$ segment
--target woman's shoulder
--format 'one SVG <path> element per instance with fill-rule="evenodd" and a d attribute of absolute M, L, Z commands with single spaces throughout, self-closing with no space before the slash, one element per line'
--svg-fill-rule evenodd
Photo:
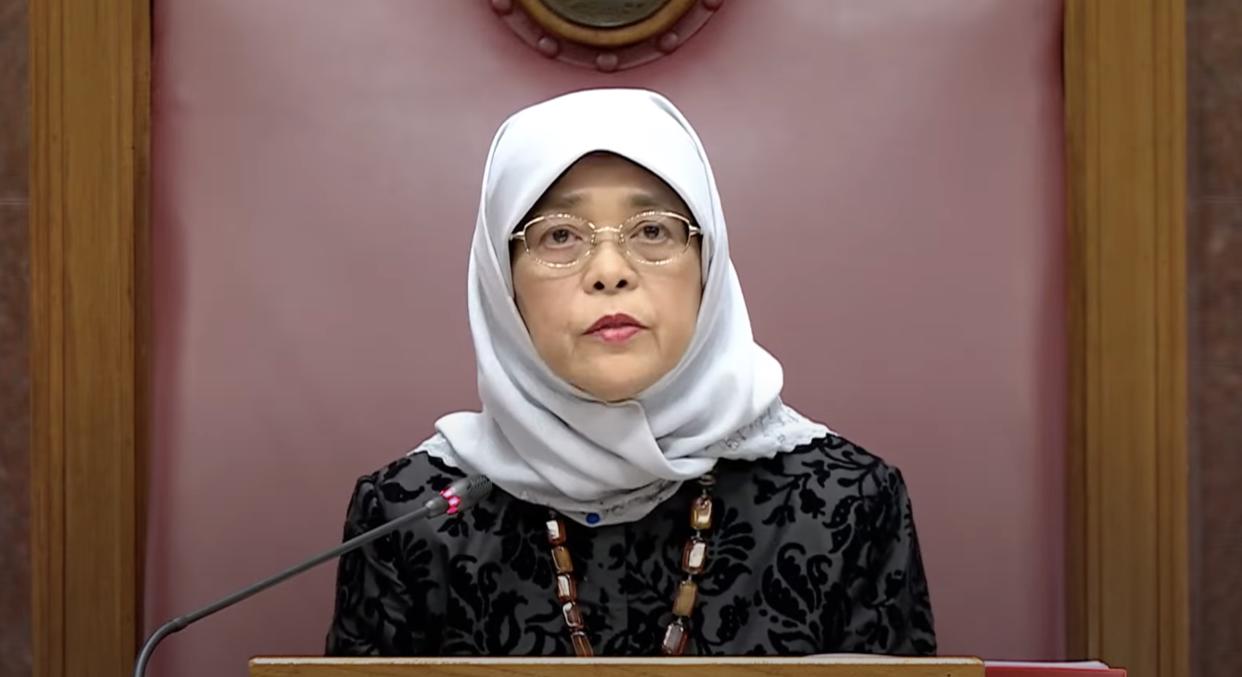
<path fill-rule="evenodd" d="M 761 461 L 756 465 L 764 472 L 783 475 L 809 475 L 824 480 L 835 477 L 842 486 L 852 477 L 872 477 L 888 483 L 902 483 L 903 479 L 899 468 L 875 453 L 838 434 L 828 433 L 800 445 L 789 451 Z"/>
<path fill-rule="evenodd" d="M 908 500 L 904 479 L 899 469 L 876 454 L 840 435 L 829 433 L 773 457 L 753 462 L 743 475 L 753 494 L 755 505 L 775 504 L 816 517 L 826 518 L 841 506 L 852 506 L 860 503 L 900 506 Z"/>
<path fill-rule="evenodd" d="M 730 460 L 727 471 L 721 474 L 719 495 L 725 502 L 725 530 L 731 514 L 750 524 L 750 537 L 783 544 L 778 552 L 808 558 L 830 555 L 839 559 L 839 574 L 846 580 L 861 580 L 878 560 L 904 546 L 909 547 L 916 543 L 910 501 L 899 469 L 841 435 L 827 434 L 773 457 L 748 463 Z"/>

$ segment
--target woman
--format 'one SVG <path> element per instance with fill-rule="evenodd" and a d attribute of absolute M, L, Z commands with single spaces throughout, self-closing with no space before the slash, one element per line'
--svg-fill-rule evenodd
<path fill-rule="evenodd" d="M 437 422 L 437 434 L 409 455 L 358 481 L 347 516 L 347 539 L 415 508 L 434 491 L 469 473 L 489 476 L 498 490 L 468 514 L 399 531 L 342 559 L 327 651 L 334 655 L 718 655 L 853 652 L 919 655 L 934 654 L 935 640 L 927 587 L 904 483 L 899 471 L 781 403 L 782 369 L 754 340 L 739 283 L 729 257 L 726 227 L 709 162 L 698 137 L 680 112 L 661 95 L 641 90 L 594 90 L 568 94 L 517 112 L 499 128 L 489 154 L 469 265 L 468 300 L 483 412 L 450 414 Z"/>

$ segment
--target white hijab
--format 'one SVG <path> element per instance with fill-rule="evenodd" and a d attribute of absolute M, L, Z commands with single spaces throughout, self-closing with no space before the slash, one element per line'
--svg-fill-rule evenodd
<path fill-rule="evenodd" d="M 469 261 L 468 304 L 483 412 L 453 412 L 437 421 L 438 434 L 418 448 L 468 473 L 484 473 L 499 487 L 520 499 L 554 508 L 583 524 L 613 524 L 638 520 L 675 492 L 682 482 L 711 471 L 719 459 L 769 458 L 830 432 L 780 403 L 783 369 L 775 359 L 754 342 L 743 295 L 728 253 L 727 231 L 713 175 L 703 145 L 686 119 L 664 96 L 636 88 L 576 91 L 515 112 L 497 131 L 485 167 L 477 222 Z M 523 217 L 557 178 L 581 157 L 598 150 L 618 154 L 650 170 L 678 192 L 702 230 L 703 295 L 695 333 L 681 363 L 634 400 L 604 404 L 555 375 L 538 356 L 514 301 L 508 239 Z"/>

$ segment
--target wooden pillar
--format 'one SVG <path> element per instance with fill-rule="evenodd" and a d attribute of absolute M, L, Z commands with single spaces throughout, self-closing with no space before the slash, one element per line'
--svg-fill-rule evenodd
<path fill-rule="evenodd" d="M 1069 648 L 1075 657 L 1098 657 L 1129 669 L 1132 677 L 1171 677 L 1188 675 L 1186 315 L 1185 13 L 1183 0 L 1067 0 L 1065 48 L 1070 240 L 1071 439 L 1069 465 Z"/>
<path fill-rule="evenodd" d="M 146 423 L 147 249 L 150 5 L 147 0 L 32 0 L 30 5 L 31 89 L 31 252 L 32 554 L 34 674 L 39 677 L 116 676 L 129 675 L 140 630 L 143 458 Z"/>

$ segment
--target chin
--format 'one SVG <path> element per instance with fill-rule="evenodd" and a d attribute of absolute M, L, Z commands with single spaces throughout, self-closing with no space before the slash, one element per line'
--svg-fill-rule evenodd
<path fill-rule="evenodd" d="M 604 386 L 592 384 L 588 386 L 580 388 L 603 402 L 616 403 L 631 400 L 643 390 L 643 387 L 611 384 Z"/>
<path fill-rule="evenodd" d="M 602 401 L 612 403 L 634 399 L 640 393 L 654 382 L 644 378 L 635 379 L 631 378 L 615 381 L 610 380 L 606 381 L 598 379 L 582 379 L 578 387 Z"/>
<path fill-rule="evenodd" d="M 652 360 L 643 358 L 637 360 L 635 355 L 614 355 L 599 359 L 593 359 L 576 370 L 580 378 L 571 380 L 581 389 L 605 402 L 617 402 L 632 399 L 656 381 L 662 373 L 658 367 Z"/>

